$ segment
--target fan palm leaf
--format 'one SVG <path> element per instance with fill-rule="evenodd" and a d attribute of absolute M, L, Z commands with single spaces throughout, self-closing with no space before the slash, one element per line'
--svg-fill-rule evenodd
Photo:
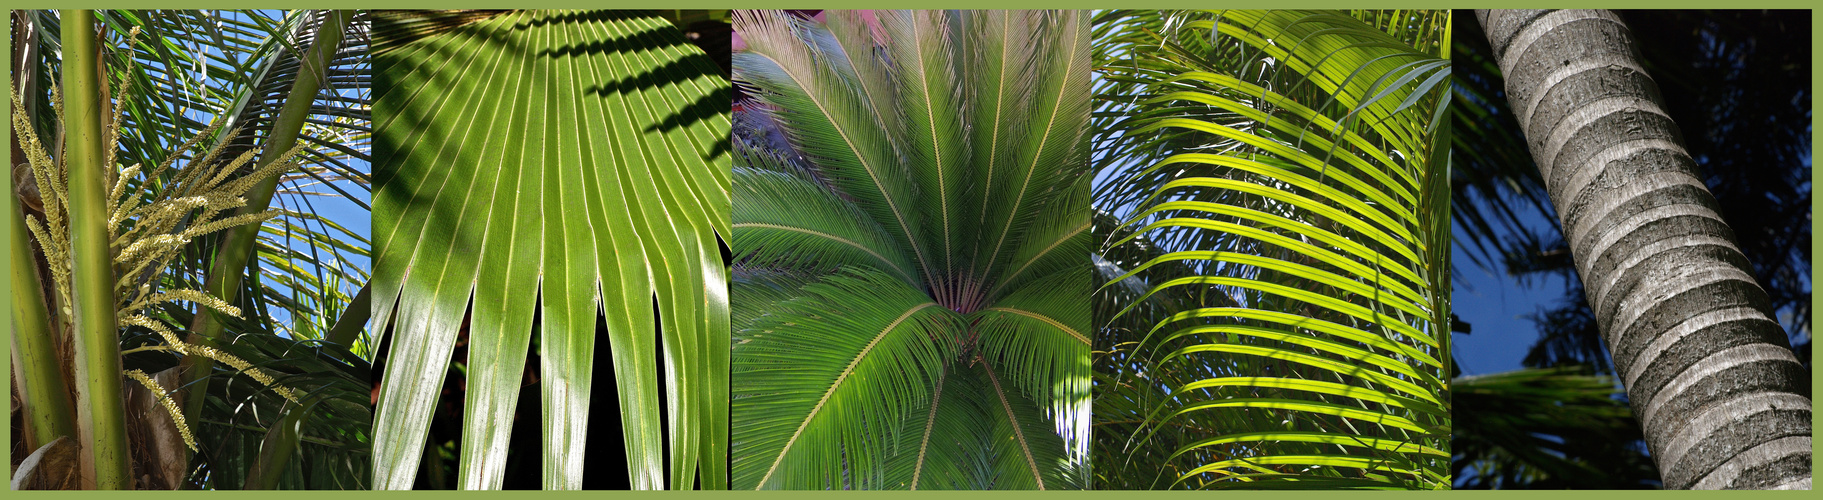
<path fill-rule="evenodd" d="M 500 488 L 522 372 L 536 330 L 540 347 L 545 487 L 581 488 L 598 320 L 605 322 L 626 447 L 627 472 L 635 489 L 678 488 L 723 488 L 725 480 L 728 337 L 727 281 L 718 241 L 728 234 L 727 84 L 715 66 L 674 27 L 657 17 L 627 12 L 504 12 L 395 39 L 399 45 L 376 47 L 379 195 L 375 204 L 375 320 L 392 331 L 375 427 L 375 487 L 397 490 L 412 487 L 437 393 L 459 336 L 468 332 L 467 388 L 459 477 L 463 489 Z M 387 14 L 378 23 L 382 33 L 412 33 L 418 16 Z"/>
<path fill-rule="evenodd" d="M 1109 11 L 1096 17 L 1098 87 L 1096 124 L 1097 208 L 1109 215 L 1095 230 L 1104 243 L 1097 317 L 1097 408 L 1099 482 L 1138 488 L 1441 488 L 1449 486 L 1447 362 L 1448 252 L 1447 131 L 1435 127 L 1448 94 L 1447 14 L 1432 12 L 1318 12 L 1282 11 L 1144 12 Z"/>

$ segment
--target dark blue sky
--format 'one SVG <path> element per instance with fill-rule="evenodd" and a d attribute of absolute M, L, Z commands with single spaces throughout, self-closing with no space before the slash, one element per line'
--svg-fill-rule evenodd
<path fill-rule="evenodd" d="M 1529 280 L 1523 284 L 1499 271 L 1491 271 L 1475 266 L 1464 254 L 1460 246 L 1454 246 L 1452 258 L 1456 279 L 1452 296 L 1453 311 L 1460 319 L 1472 325 L 1472 334 L 1455 334 L 1453 348 L 1458 363 L 1464 375 L 1486 374 L 1520 369 L 1522 360 L 1539 335 L 1537 325 L 1525 317 L 1555 304 L 1564 294 L 1568 284 L 1556 276 Z"/>
<path fill-rule="evenodd" d="M 1527 317 L 1553 307 L 1564 297 L 1569 284 L 1557 275 L 1530 276 L 1523 280 L 1508 276 L 1495 256 L 1492 270 L 1482 267 L 1469 258 L 1465 245 L 1467 237 L 1459 226 L 1452 231 L 1452 261 L 1453 271 L 1452 311 L 1460 320 L 1471 324 L 1472 334 L 1454 334 L 1452 349 L 1463 375 L 1479 375 L 1520 369 L 1527 351 L 1538 338 L 1538 325 Z M 1556 222 L 1541 211 L 1521 209 L 1517 217 L 1526 228 L 1540 235 L 1554 235 Z M 1514 207 L 1524 207 L 1528 204 L 1516 203 Z"/>

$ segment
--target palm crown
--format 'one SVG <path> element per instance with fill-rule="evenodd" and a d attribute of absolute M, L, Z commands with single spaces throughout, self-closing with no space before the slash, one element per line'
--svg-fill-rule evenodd
<path fill-rule="evenodd" d="M 743 488 L 1082 488 L 1086 461 L 1088 352 L 1087 184 L 1084 136 L 1088 118 L 1088 29 L 1078 12 L 832 12 L 826 26 L 781 12 L 739 12 L 734 23 L 749 47 L 733 57 L 736 84 L 756 97 L 754 115 L 737 120 L 733 185 L 734 319 L 733 415 L 734 485 Z M 775 123 L 785 140 L 765 135 Z"/>

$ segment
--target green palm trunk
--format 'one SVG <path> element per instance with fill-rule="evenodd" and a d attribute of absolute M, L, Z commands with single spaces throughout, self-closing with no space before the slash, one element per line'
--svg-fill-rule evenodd
<path fill-rule="evenodd" d="M 114 278 L 107 196 L 110 166 L 104 164 L 102 118 L 102 83 L 98 70 L 95 18 L 93 11 L 64 11 L 63 35 L 65 60 L 63 76 L 66 169 L 69 176 L 70 241 L 73 267 L 71 288 L 79 416 L 84 458 L 84 483 L 98 489 L 131 489 L 133 481 L 129 472 L 120 353 L 115 314 Z"/>
<path fill-rule="evenodd" d="M 6 222 L 7 240 L 11 269 L 9 280 L 13 316 L 12 331 L 16 379 L 23 389 L 29 414 L 30 439 L 25 440 L 28 449 L 34 450 L 60 437 L 76 437 L 75 408 L 69 397 L 70 392 L 55 343 L 62 330 L 54 323 L 40 290 L 44 290 L 37 270 L 38 264 L 34 258 L 35 251 L 28 238 L 18 196 L 7 196 L 8 212 L 12 215 Z"/>

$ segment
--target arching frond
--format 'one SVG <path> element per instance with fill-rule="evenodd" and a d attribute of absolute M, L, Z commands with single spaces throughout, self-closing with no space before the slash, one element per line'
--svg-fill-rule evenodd
<path fill-rule="evenodd" d="M 737 164 L 734 171 L 733 214 L 735 235 L 733 249 L 737 261 L 747 265 L 828 271 L 842 265 L 859 264 L 886 271 L 912 286 L 921 286 L 923 279 L 916 265 L 878 224 L 873 223 L 855 204 L 840 198 L 812 180 L 790 174 L 746 167 Z"/>
<path fill-rule="evenodd" d="M 1449 68 L 1438 33 L 1447 31 L 1447 13 L 1419 11 L 1394 13 L 1277 11 L 1147 12 L 1111 11 L 1097 18 L 1099 71 L 1097 156 L 1102 163 L 1095 201 L 1119 222 L 1097 227 L 1108 260 L 1098 301 L 1098 367 L 1108 371 L 1097 398 L 1098 462 L 1113 463 L 1102 482 L 1145 488 L 1448 488 L 1448 267 L 1447 130 L 1436 127 L 1446 97 Z"/>
<path fill-rule="evenodd" d="M 895 453 L 890 444 L 900 432 L 916 432 L 901 427 L 906 415 L 920 406 L 927 406 L 932 391 L 926 382 L 942 374 L 944 362 L 953 357 L 964 327 L 960 317 L 894 278 L 876 271 L 856 270 L 830 276 L 805 286 L 801 297 L 775 304 L 740 334 L 746 341 L 735 361 L 733 411 L 740 416 L 734 428 L 734 487 L 744 489 L 766 488 L 811 489 L 880 488 L 887 484 L 884 465 Z"/>

